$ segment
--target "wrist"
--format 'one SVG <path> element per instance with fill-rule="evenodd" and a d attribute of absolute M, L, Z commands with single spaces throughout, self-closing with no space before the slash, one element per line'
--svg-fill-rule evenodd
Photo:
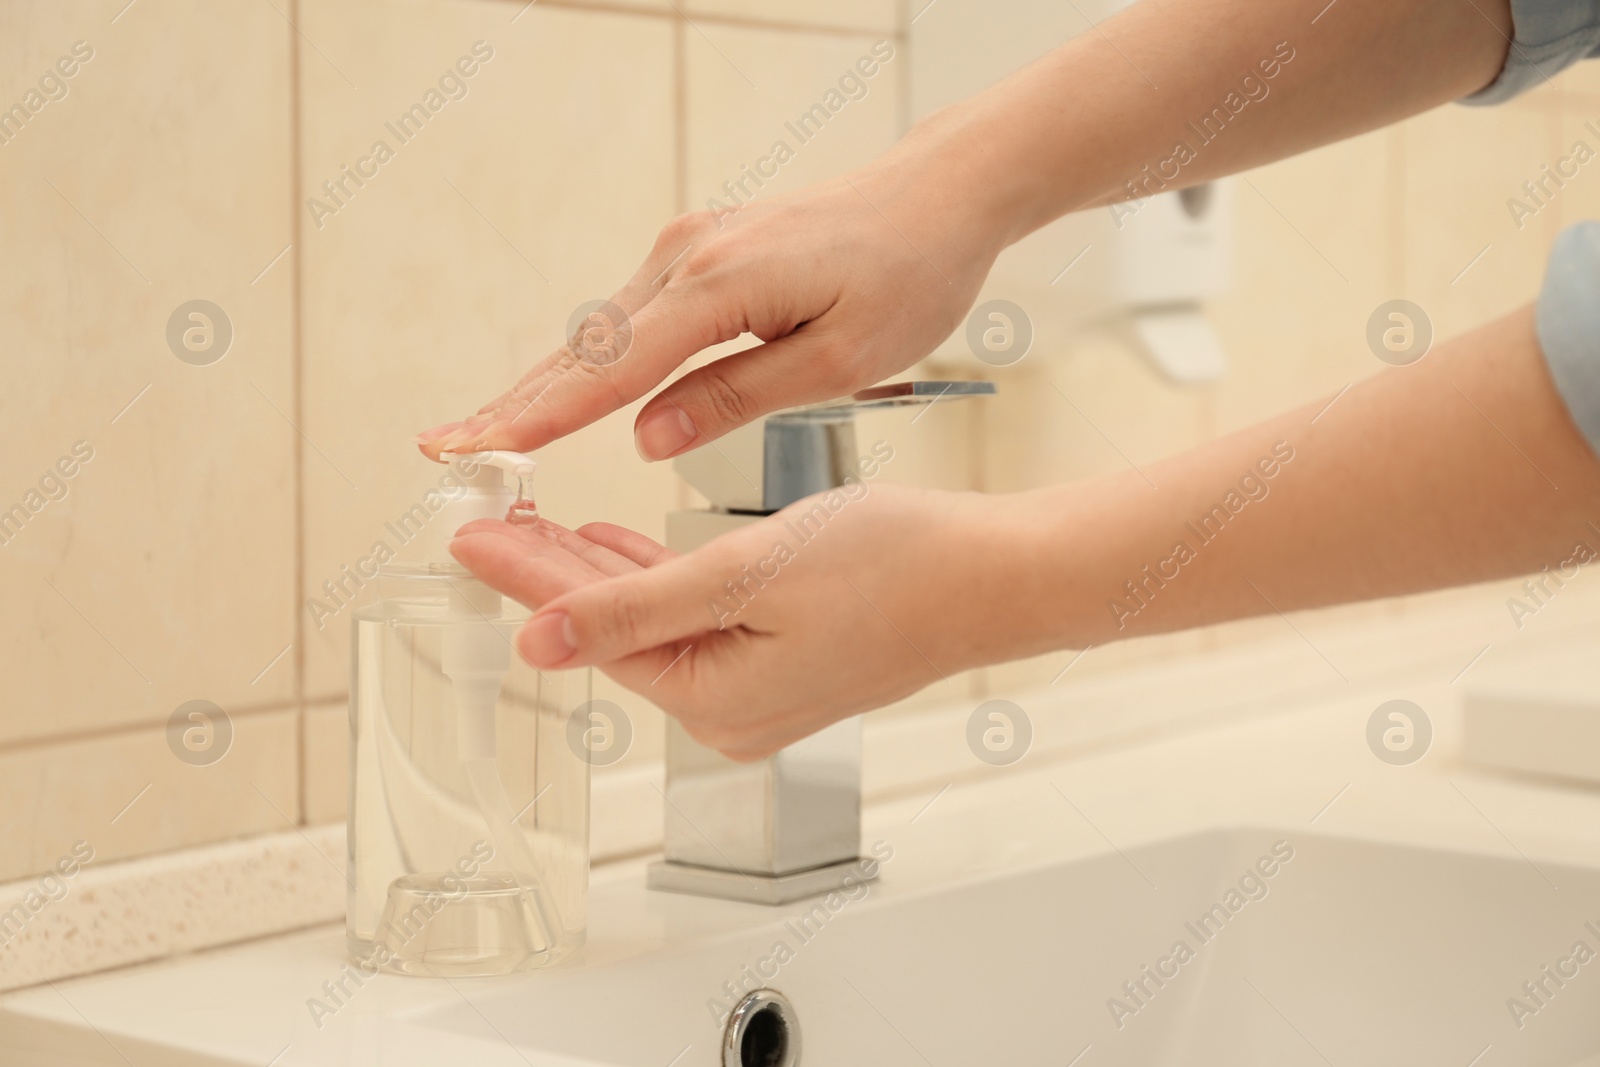
<path fill-rule="evenodd" d="M 945 513 L 959 518 L 945 527 L 954 535 L 943 554 L 956 568 L 939 595 L 942 602 L 965 605 L 959 617 L 941 611 L 946 622 L 960 622 L 951 632 L 951 658 L 967 668 L 1100 644 L 1113 639 L 1105 618 L 1104 596 L 1095 597 L 1095 576 L 1106 568 L 1096 564 L 1091 525 L 1082 519 L 1098 509 L 1086 509 L 1080 499 L 1084 486 L 1063 486 L 1009 494 L 954 494 Z"/>
<path fill-rule="evenodd" d="M 1099 491 L 1095 482 L 1051 486 L 1016 494 L 1012 521 L 1015 558 L 1024 562 L 1022 572 L 1012 579 L 1020 583 L 1019 594 L 1028 599 L 1028 610 L 1021 615 L 1018 639 L 1037 654 L 1070 648 L 1081 649 L 1109 641 L 1094 592 L 1094 575 L 1104 569 L 1093 535 L 1105 525 L 1086 516 L 1109 513 L 1101 507 L 1086 507 L 1082 496 Z"/>
<path fill-rule="evenodd" d="M 1109 178 L 1116 155 L 1127 152 L 1127 137 L 1112 137 L 1091 117 L 1095 109 L 1082 99 L 1084 88 L 1070 79 L 1070 72 L 1080 67 L 1093 70 L 1100 57 L 1079 55 L 1083 47 L 1076 42 L 1057 52 L 1051 60 L 1024 69 L 973 97 L 943 107 L 917 120 L 901 141 L 884 158 L 885 162 L 909 161 L 922 182 L 932 173 L 956 198 L 961 210 L 981 218 L 1003 248 L 1064 214 L 1103 201 L 1114 183 Z M 1058 102 L 1077 93 L 1080 107 L 1066 110 Z M 1097 144 L 1101 151 L 1083 151 L 1083 147 Z"/>
<path fill-rule="evenodd" d="M 1145 483 L 1132 476 L 1113 475 L 1088 481 L 1057 485 L 1014 494 L 996 520 L 1005 527 L 1006 557 L 1016 562 L 1003 576 L 1017 609 L 1011 640 L 1024 656 L 1103 645 L 1131 636 L 1126 623 L 1111 606 L 1124 577 L 1137 574 L 1136 561 L 1143 558 L 1161 506 Z"/>
<path fill-rule="evenodd" d="M 984 137 L 985 124 L 993 125 L 978 101 L 965 101 L 945 107 L 918 120 L 899 142 L 863 171 L 864 180 L 879 188 L 886 203 L 915 203 L 914 216 L 942 229 L 954 232 L 966 245 L 981 248 L 992 257 L 1026 233 L 1037 208 L 1026 201 L 1014 178 L 1014 166 L 992 150 L 993 139 Z"/>

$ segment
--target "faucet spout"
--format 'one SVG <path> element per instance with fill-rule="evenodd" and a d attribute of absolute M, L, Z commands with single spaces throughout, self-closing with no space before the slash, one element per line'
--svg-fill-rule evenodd
<path fill-rule="evenodd" d="M 851 886 L 875 878 L 878 866 L 860 858 L 862 739 L 860 718 L 841 721 L 755 763 L 740 764 L 693 740 L 673 719 L 667 723 L 664 859 L 650 866 L 647 883 L 651 888 L 775 905 Z M 933 403 L 945 398 L 992 394 L 996 388 L 989 382 L 906 382 L 877 387 L 842 400 L 776 413 L 725 435 L 716 448 L 700 448 L 675 459 L 675 469 L 712 502 L 709 510 L 671 512 L 667 520 L 667 546 L 682 553 L 812 494 L 841 486 L 858 468 L 854 413 L 863 408 Z"/>

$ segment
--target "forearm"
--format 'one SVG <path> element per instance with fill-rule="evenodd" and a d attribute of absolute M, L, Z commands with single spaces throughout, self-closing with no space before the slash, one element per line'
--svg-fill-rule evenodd
<path fill-rule="evenodd" d="M 1511 30 L 1508 0 L 1447 3 L 1436 0 L 1339 0 L 1324 11 L 1324 0 L 1143 0 L 972 99 L 935 113 L 918 124 L 894 153 L 934 166 L 967 204 L 978 205 L 1011 241 L 1069 211 L 1201 182 L 1364 132 L 1468 94 L 1492 81 L 1504 62 Z"/>
<path fill-rule="evenodd" d="M 1047 532 L 1036 552 L 1055 580 L 1056 617 L 1043 624 L 1094 643 L 1237 618 L 1421 591 L 1538 571 L 1600 549 L 1600 463 L 1576 430 L 1550 378 L 1534 333 L 1531 309 L 1524 309 L 1437 348 L 1419 363 L 1361 381 L 1331 403 L 1320 401 L 1145 469 L 1037 495 Z"/>

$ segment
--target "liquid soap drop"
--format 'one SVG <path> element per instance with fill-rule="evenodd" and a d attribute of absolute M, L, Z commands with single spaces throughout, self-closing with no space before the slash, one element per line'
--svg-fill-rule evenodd
<path fill-rule="evenodd" d="M 533 496 L 533 485 L 534 467 L 530 465 L 525 467 L 519 467 L 517 471 L 517 497 L 508 510 L 505 521 L 515 525 L 535 525 L 539 518 L 537 505 Z"/>

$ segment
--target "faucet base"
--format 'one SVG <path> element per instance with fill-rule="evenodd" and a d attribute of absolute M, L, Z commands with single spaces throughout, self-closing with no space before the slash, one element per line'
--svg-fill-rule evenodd
<path fill-rule="evenodd" d="M 775 906 L 876 880 L 879 866 L 875 861 L 857 858 L 785 875 L 772 875 L 723 870 L 662 860 L 650 864 L 647 874 L 647 887 L 651 889 Z"/>

